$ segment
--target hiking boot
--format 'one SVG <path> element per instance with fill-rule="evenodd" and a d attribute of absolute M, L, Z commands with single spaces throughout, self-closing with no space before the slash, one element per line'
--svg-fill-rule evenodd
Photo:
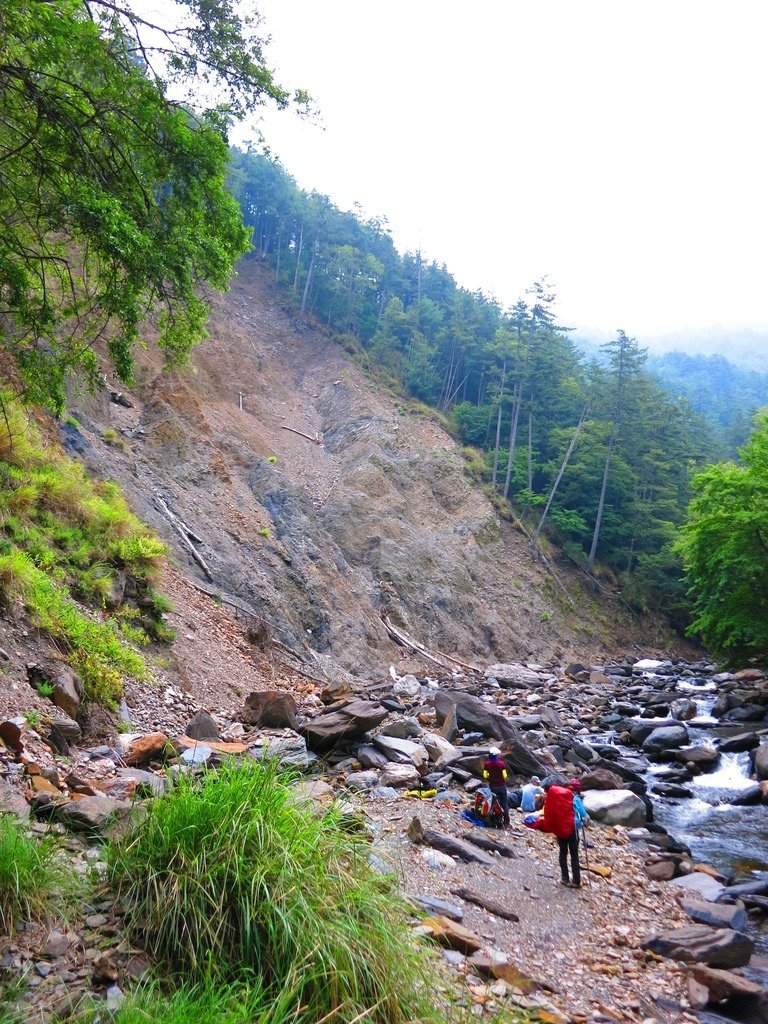
<path fill-rule="evenodd" d="M 569 879 L 561 879 L 561 885 L 562 885 L 566 887 L 571 887 L 572 884 Z"/>

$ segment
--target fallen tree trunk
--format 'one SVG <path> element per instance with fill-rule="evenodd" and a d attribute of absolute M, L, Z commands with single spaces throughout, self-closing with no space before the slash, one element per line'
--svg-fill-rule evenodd
<path fill-rule="evenodd" d="M 462 887 L 457 887 L 450 890 L 452 894 L 466 901 L 474 904 L 486 910 L 495 916 L 514 922 L 519 922 L 519 918 L 515 913 L 493 899 L 475 891 Z"/>
<path fill-rule="evenodd" d="M 472 832 L 468 833 L 464 833 L 461 838 L 486 851 L 497 854 L 508 859 L 514 859 L 518 856 L 516 852 L 506 845 L 489 838 L 482 834 Z"/>
<path fill-rule="evenodd" d="M 438 651 L 432 652 L 413 639 L 404 631 L 394 625 L 386 615 L 382 613 L 381 618 L 390 636 L 403 646 L 410 648 L 420 654 L 428 660 L 442 668 L 451 670 L 456 666 L 482 676 L 482 670 L 478 666 L 463 662 L 456 658 Z"/>
<path fill-rule="evenodd" d="M 439 850 L 452 856 L 456 856 L 468 863 L 475 863 L 485 866 L 494 866 L 495 862 L 492 857 L 462 840 L 431 829 L 424 829 L 418 817 L 414 817 L 407 829 L 407 833 L 412 842 L 429 846 Z"/>

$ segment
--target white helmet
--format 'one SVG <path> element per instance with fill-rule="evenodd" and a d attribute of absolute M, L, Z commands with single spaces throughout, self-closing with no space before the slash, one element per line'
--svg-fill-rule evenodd
<path fill-rule="evenodd" d="M 491 756 L 496 756 L 500 755 L 501 751 L 498 747 L 493 746 L 489 750 L 490 757 Z"/>

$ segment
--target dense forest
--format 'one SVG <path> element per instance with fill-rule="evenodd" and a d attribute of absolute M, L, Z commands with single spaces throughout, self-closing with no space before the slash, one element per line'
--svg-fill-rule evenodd
<path fill-rule="evenodd" d="M 649 366 L 673 394 L 684 395 L 710 427 L 724 457 L 733 457 L 749 437 L 755 413 L 768 404 L 768 373 L 736 366 L 722 355 L 692 355 L 676 351 L 649 358 Z"/>
<path fill-rule="evenodd" d="M 269 264 L 301 315 L 311 317 L 338 337 L 347 348 L 398 389 L 440 412 L 466 449 L 469 468 L 494 492 L 500 511 L 518 516 L 532 533 L 553 539 L 566 555 L 590 572 L 609 570 L 623 581 L 625 596 L 637 606 L 667 612 L 681 624 L 688 614 L 675 540 L 691 494 L 691 478 L 696 469 L 727 452 L 749 418 L 749 405 L 741 402 L 745 420 L 735 417 L 736 402 L 713 423 L 710 395 L 681 369 L 679 379 L 672 382 L 673 356 L 652 364 L 637 341 L 622 331 L 593 358 L 584 357 L 557 318 L 554 298 L 544 282 L 534 282 L 512 309 L 504 309 L 489 296 L 460 288 L 446 267 L 422 260 L 419 253 L 398 254 L 385 223 L 338 210 L 325 196 L 302 191 L 280 165 L 262 156 L 235 152 L 229 181 L 253 232 L 254 256 Z"/>

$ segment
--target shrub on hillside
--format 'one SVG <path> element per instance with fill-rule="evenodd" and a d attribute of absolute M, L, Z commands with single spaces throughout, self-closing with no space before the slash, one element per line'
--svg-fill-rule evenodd
<path fill-rule="evenodd" d="M 333 812 L 320 818 L 294 800 L 288 781 L 272 763 L 230 764 L 200 780 L 181 778 L 170 794 L 154 802 L 139 832 L 117 841 L 108 851 L 108 880 L 124 908 L 130 936 L 170 969 L 195 982 L 232 982 L 248 971 L 272 1000 L 289 991 L 294 1018 L 308 1023 L 328 1018 L 339 1023 L 364 1019 L 371 1024 L 404 1024 L 408 1021 L 438 1021 L 441 1015 L 431 1007 L 427 949 L 415 950 L 403 922 L 403 910 L 394 882 L 369 868 L 367 843 L 346 831 Z"/>

